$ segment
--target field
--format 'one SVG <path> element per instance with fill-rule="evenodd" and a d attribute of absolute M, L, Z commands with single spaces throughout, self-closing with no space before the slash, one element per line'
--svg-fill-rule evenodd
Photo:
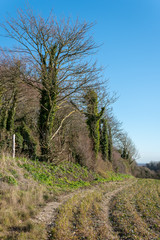
<path fill-rule="evenodd" d="M 160 180 L 149 180 L 139 179 L 136 184 L 134 184 L 128 188 L 127 188 L 115 197 L 111 205 L 110 220 L 112 224 L 114 231 L 117 232 L 120 239 L 149 240 L 153 239 L 156 240 L 160 239 Z"/>
<path fill-rule="evenodd" d="M 105 184 L 95 188 L 94 191 L 89 192 L 86 194 L 76 195 L 62 206 L 58 212 L 54 228 L 52 228 L 52 234 L 50 239 L 55 239 L 59 240 L 62 239 L 67 240 L 71 239 L 75 240 L 79 239 L 100 240 L 109 239 L 107 240 L 118 239 L 149 240 L 153 239 L 156 240 L 160 239 L 160 181 L 158 180 L 130 179 L 123 183 L 119 183 Z"/>
<path fill-rule="evenodd" d="M 0 160 L 0 240 L 81 240 L 85 239 L 92 240 L 116 240 L 120 239 L 137 240 L 160 240 L 160 180 L 137 179 L 131 176 L 116 174 L 112 172 L 106 172 L 104 177 L 80 165 L 66 162 L 57 166 L 24 159 L 13 159 L 2 157 Z"/>
<path fill-rule="evenodd" d="M 66 240 L 73 239 L 71 240 L 86 239 L 94 240 L 111 239 L 118 239 L 117 234 L 112 232 L 112 229 L 109 223 L 109 204 L 113 196 L 117 194 L 120 190 L 121 191 L 127 186 L 133 183 L 134 179 L 131 178 L 123 182 L 112 182 L 103 184 L 96 186 L 89 190 L 80 192 L 81 193 L 76 194 L 71 198 L 63 205 L 58 209 L 57 214 L 56 220 L 53 228 L 51 228 L 50 235 L 51 235 L 50 239 L 54 239 L 59 240 L 61 239 Z"/>

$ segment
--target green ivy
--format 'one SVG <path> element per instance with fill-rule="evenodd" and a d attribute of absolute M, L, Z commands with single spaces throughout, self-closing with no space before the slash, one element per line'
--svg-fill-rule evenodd
<path fill-rule="evenodd" d="M 87 104 L 87 111 L 85 114 L 87 118 L 86 124 L 87 123 L 90 134 L 90 138 L 92 139 L 93 145 L 93 149 L 97 157 L 99 151 L 100 145 L 100 132 L 99 123 L 102 116 L 104 112 L 104 108 L 103 107 L 99 113 L 98 110 L 98 98 L 97 94 L 94 89 L 90 89 L 85 96 L 85 100 Z"/>
<path fill-rule="evenodd" d="M 109 159 L 108 158 L 108 138 L 107 119 L 101 119 L 100 124 L 100 144 L 103 160 Z"/>

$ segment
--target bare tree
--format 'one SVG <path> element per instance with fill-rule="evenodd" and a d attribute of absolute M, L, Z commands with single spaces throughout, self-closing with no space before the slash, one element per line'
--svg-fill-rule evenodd
<path fill-rule="evenodd" d="M 37 90 L 28 85 L 23 81 L 25 76 L 26 69 L 25 68 L 25 59 L 20 59 L 14 56 L 14 54 L 6 54 L 3 52 L 1 52 L 0 59 L 0 90 L 1 88 L 0 97 L 1 98 L 0 105 L 0 136 L 1 146 L 3 149 L 7 148 L 7 151 L 10 151 L 11 145 L 11 137 L 16 131 L 16 142 L 17 142 L 16 146 L 20 153 L 23 143 L 22 138 L 24 137 L 20 134 L 20 130 L 24 127 L 23 121 L 27 125 L 28 130 L 31 126 L 33 130 L 37 124 L 37 109 L 39 109 L 39 94 Z"/>
<path fill-rule="evenodd" d="M 13 134 L 14 128 L 14 122 L 15 114 L 17 106 L 19 92 L 20 80 L 20 63 L 17 59 L 5 57 L 1 55 L 0 66 L 0 83 L 1 95 L 1 99 L 0 114 L 1 112 L 0 119 L 0 123 L 1 133 L 4 132 L 9 131 Z"/>
<path fill-rule="evenodd" d="M 133 142 L 130 137 L 129 137 L 127 133 L 123 133 L 125 134 L 121 135 L 121 139 L 119 140 L 121 140 L 119 148 L 120 148 L 122 158 L 127 159 L 131 165 L 136 159 L 140 158 L 139 157 L 139 154 Z"/>
<path fill-rule="evenodd" d="M 97 69 L 96 64 L 90 62 L 89 55 L 92 55 L 95 51 L 97 47 L 92 38 L 87 36 L 89 30 L 92 28 L 93 24 L 83 23 L 77 22 L 73 25 L 70 20 L 63 19 L 58 22 L 51 14 L 47 20 L 46 20 L 40 16 L 34 16 L 32 10 L 28 9 L 25 11 L 19 10 L 18 13 L 17 18 L 11 18 L 2 26 L 6 31 L 7 35 L 6 36 L 15 40 L 19 43 L 19 46 L 13 50 L 24 53 L 28 56 L 29 67 L 34 68 L 39 84 L 37 87 L 39 89 L 41 96 L 40 102 L 39 123 L 40 142 L 41 148 L 42 156 L 46 157 L 51 151 L 51 141 L 54 131 L 54 120 L 57 109 L 64 105 L 63 103 L 70 97 L 76 99 L 82 92 L 85 89 L 92 85 L 92 87 L 96 85 L 99 78 L 100 70 L 102 69 Z M 29 83 L 35 87 L 35 78 L 26 78 Z"/>

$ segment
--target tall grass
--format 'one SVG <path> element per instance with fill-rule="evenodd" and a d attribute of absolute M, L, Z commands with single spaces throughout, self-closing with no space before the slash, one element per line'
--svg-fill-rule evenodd
<path fill-rule="evenodd" d="M 32 179 L 25 179 L 25 171 L 21 168 L 18 167 L 18 162 L 14 159 L 7 157 L 3 155 L 0 159 L 0 239 L 15 239 L 15 240 L 19 239 L 23 240 L 24 239 L 45 239 L 46 235 L 46 231 L 44 226 L 40 226 L 42 230 L 40 235 L 39 226 L 34 224 L 30 219 L 34 217 L 40 204 L 44 204 L 44 197 L 46 193 L 46 189 L 41 185 L 36 182 Z M 25 237 L 28 235 L 28 238 Z"/>

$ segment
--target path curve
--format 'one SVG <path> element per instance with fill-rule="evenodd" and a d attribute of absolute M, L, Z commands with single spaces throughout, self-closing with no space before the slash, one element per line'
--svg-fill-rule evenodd
<path fill-rule="evenodd" d="M 54 226 L 55 219 L 57 214 L 56 210 L 68 200 L 76 194 L 80 194 L 81 196 L 85 196 L 85 195 L 94 191 L 100 186 L 96 185 L 89 189 L 80 189 L 68 194 L 59 196 L 56 201 L 50 202 L 43 208 L 35 218 L 33 221 L 36 223 L 43 223 L 45 224 L 47 228 L 53 226 Z M 106 220 L 101 223 L 104 224 L 108 230 L 108 236 L 107 236 L 109 240 L 115 240 L 119 239 L 118 237 L 113 230 L 111 224 L 109 220 L 109 213 L 110 203 L 113 198 L 124 189 L 136 182 L 137 181 L 132 179 L 122 182 L 107 182 L 103 184 L 107 186 L 107 187 L 111 186 L 112 188 L 113 186 L 117 189 L 104 193 L 103 198 L 101 204 L 101 209 L 103 209 L 103 219 L 105 219 Z"/>
<path fill-rule="evenodd" d="M 121 186 L 119 187 L 121 188 L 116 189 L 111 192 L 104 194 L 102 203 L 101 204 L 101 209 L 103 209 L 103 219 L 105 219 L 104 223 L 108 231 L 107 235 L 107 239 L 105 240 L 109 239 L 107 240 L 118 240 L 119 238 L 118 236 L 114 231 L 112 227 L 111 223 L 109 219 L 110 211 L 110 205 L 113 198 L 122 191 L 130 186 L 136 182 L 137 181 L 136 178 L 134 182 L 133 179 L 130 183 L 130 181 L 125 184 Z"/>

